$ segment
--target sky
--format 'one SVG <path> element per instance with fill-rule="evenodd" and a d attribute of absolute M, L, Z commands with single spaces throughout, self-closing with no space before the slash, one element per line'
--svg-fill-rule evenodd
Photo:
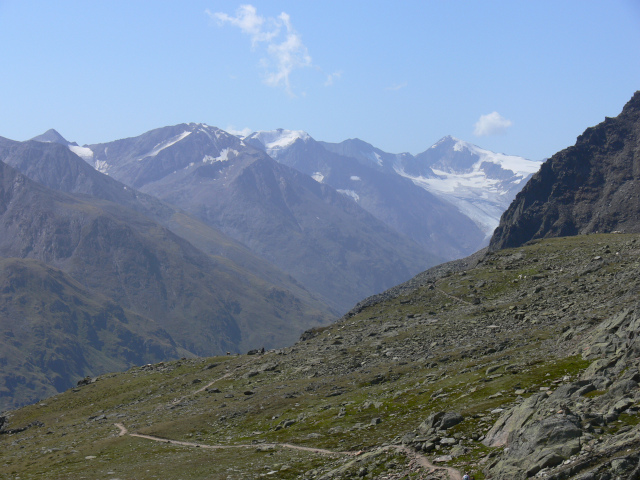
<path fill-rule="evenodd" d="M 54 128 L 67 139 L 83 145 L 136 136 L 157 127 L 200 121 L 235 133 L 281 128 L 307 131 L 316 140 L 335 142 L 357 137 L 389 153 L 420 153 L 448 134 L 494 151 L 541 160 L 570 145 L 587 128 L 617 114 L 640 86 L 640 0 L 466 1 L 406 0 L 399 2 L 369 0 L 247 1 L 72 1 L 0 0 L 0 136 L 22 141 Z"/>

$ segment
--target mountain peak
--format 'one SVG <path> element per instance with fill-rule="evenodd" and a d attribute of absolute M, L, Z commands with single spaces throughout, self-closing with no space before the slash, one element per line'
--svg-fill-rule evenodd
<path fill-rule="evenodd" d="M 65 139 L 61 134 L 54 129 L 50 129 L 42 134 L 32 138 L 31 140 L 46 143 L 58 143 L 66 146 L 71 145 L 75 145 L 75 143 L 70 142 Z"/>
<path fill-rule="evenodd" d="M 279 155 L 281 151 L 298 141 L 306 142 L 312 139 L 309 134 L 301 130 L 290 130 L 279 128 L 278 129 L 267 131 L 257 131 L 247 136 L 244 140 L 253 145 L 264 149 L 268 155 L 275 158 Z"/>

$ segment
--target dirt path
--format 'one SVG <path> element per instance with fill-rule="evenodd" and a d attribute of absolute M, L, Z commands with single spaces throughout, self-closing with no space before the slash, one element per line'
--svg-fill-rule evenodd
<path fill-rule="evenodd" d="M 119 432 L 118 436 L 123 436 L 128 434 L 128 431 L 126 427 L 121 423 L 115 423 L 114 425 L 119 428 L 120 432 Z"/>
<path fill-rule="evenodd" d="M 408 447 L 404 446 L 393 446 L 389 447 L 392 448 L 403 453 L 414 460 L 419 465 L 428 471 L 428 473 L 432 473 L 438 470 L 446 470 L 450 480 L 462 480 L 462 473 L 458 470 L 452 467 L 442 466 L 437 466 L 430 462 L 428 458 L 421 454 L 419 454 Z"/>
<path fill-rule="evenodd" d="M 450 294 L 442 289 L 437 285 L 437 281 L 433 284 L 436 291 L 437 291 L 451 299 L 468 305 L 472 305 L 472 303 L 468 301 Z"/>
<path fill-rule="evenodd" d="M 323 455 L 354 456 L 355 452 L 336 452 L 324 449 L 300 446 L 291 444 L 281 443 L 242 444 L 232 445 L 212 445 L 183 441 L 175 440 L 149 435 L 134 433 L 129 433 L 126 427 L 121 423 L 116 423 L 115 425 L 120 431 L 118 435 L 123 436 L 128 435 L 132 437 L 136 437 L 158 442 L 213 450 L 217 450 L 239 448 L 284 448 L 315 453 Z"/>
<path fill-rule="evenodd" d="M 357 456 L 364 452 L 337 452 L 324 449 L 281 443 L 242 444 L 232 445 L 212 445 L 175 440 L 149 435 L 134 433 L 130 433 L 122 422 L 113 424 L 119 429 L 118 436 L 122 437 L 126 435 L 157 442 L 211 450 L 220 450 L 238 448 L 283 448 L 314 453 L 322 455 L 337 456 Z M 462 480 L 462 474 L 455 468 L 443 466 L 437 466 L 430 462 L 428 458 L 403 445 L 392 445 L 381 448 L 387 450 L 393 449 L 402 453 L 429 473 L 445 470 L 451 480 Z M 258 359 L 254 359 L 241 365 L 208 383 L 204 386 L 171 402 L 173 404 L 177 404 L 188 398 L 204 391 L 217 382 L 231 376 L 237 371 L 253 363 Z M 462 302 L 469 303 L 443 292 L 445 295 Z"/>
<path fill-rule="evenodd" d="M 362 452 L 339 452 L 318 448 L 308 447 L 284 443 L 241 444 L 233 445 L 212 445 L 183 441 L 175 440 L 149 435 L 134 433 L 129 433 L 127 428 L 121 423 L 114 424 L 119 430 L 118 436 L 123 436 L 127 435 L 157 442 L 211 450 L 219 450 L 239 448 L 283 448 L 314 453 L 322 455 L 337 456 L 357 456 Z M 430 462 L 428 458 L 420 454 L 405 446 L 393 445 L 384 447 L 382 450 L 387 450 L 394 449 L 404 454 L 418 465 L 431 473 L 441 470 L 447 471 L 450 480 L 462 480 L 462 475 L 460 471 L 451 467 L 441 466 L 437 466 Z"/>

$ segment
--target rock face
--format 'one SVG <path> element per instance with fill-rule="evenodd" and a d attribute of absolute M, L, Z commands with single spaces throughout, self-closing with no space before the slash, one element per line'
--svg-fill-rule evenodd
<path fill-rule="evenodd" d="M 576 144 L 552 156 L 530 180 L 503 215 L 490 243 L 491 250 L 519 246 L 532 239 L 618 231 L 633 233 L 640 231 L 640 196 L 638 190 L 640 183 L 640 90 L 632 98 L 617 117 L 607 119 L 598 125 L 587 129 L 577 140 Z"/>
<path fill-rule="evenodd" d="M 505 411 L 487 434 L 482 443 L 489 447 L 506 447 L 502 456 L 485 471 L 498 479 L 524 479 L 535 475 L 544 469 L 549 478 L 571 478 L 578 473 L 585 475 L 577 478 L 609 478 L 600 476 L 604 472 L 615 471 L 619 474 L 629 474 L 639 467 L 637 453 L 607 462 L 599 462 L 598 458 L 610 457 L 624 451 L 637 451 L 640 435 L 639 429 L 631 429 L 623 434 L 598 440 L 597 435 L 602 432 L 602 428 L 615 426 L 621 414 L 637 415 L 636 405 L 640 396 L 637 382 L 640 378 L 639 345 L 636 335 L 640 320 L 637 308 L 623 311 L 598 325 L 583 340 L 583 358 L 593 361 L 577 381 L 564 384 L 551 394 L 544 392 L 532 395 L 515 407 Z M 571 459 L 570 466 L 561 466 Z"/>

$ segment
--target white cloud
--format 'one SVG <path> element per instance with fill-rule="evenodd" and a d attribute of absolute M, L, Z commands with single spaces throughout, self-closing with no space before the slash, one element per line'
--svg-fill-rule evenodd
<path fill-rule="evenodd" d="M 225 131 L 235 136 L 237 136 L 243 138 L 253 133 L 253 130 L 247 127 L 243 129 L 238 129 L 232 125 L 229 125 L 229 126 L 225 128 Z"/>
<path fill-rule="evenodd" d="M 257 11 L 255 7 L 251 5 L 243 5 L 237 10 L 235 18 L 220 12 L 212 13 L 207 8 L 206 13 L 213 18 L 217 20 L 220 25 L 228 23 L 241 29 L 242 32 L 251 36 L 252 44 L 255 47 L 258 42 L 268 42 L 278 35 L 279 31 L 279 26 L 271 19 L 267 20 L 262 17 L 257 15 Z M 266 26 L 270 27 L 268 31 L 263 30 Z"/>
<path fill-rule="evenodd" d="M 502 116 L 496 111 L 486 115 L 481 115 L 479 119 L 474 126 L 474 135 L 479 136 L 485 136 L 501 134 L 505 133 L 507 128 L 511 127 L 512 122 Z"/>
<path fill-rule="evenodd" d="M 221 12 L 212 13 L 206 9 L 207 14 L 218 21 L 219 25 L 229 24 L 239 28 L 245 34 L 250 36 L 253 48 L 264 43 L 266 56 L 261 59 L 260 63 L 265 70 L 264 83 L 270 86 L 277 87 L 282 86 L 290 96 L 295 96 L 291 87 L 290 76 L 294 70 L 313 66 L 307 47 L 303 44 L 301 35 L 293 28 L 290 17 L 287 13 L 283 12 L 276 18 L 266 18 L 258 15 L 255 7 L 251 5 L 242 5 L 233 17 Z"/>

